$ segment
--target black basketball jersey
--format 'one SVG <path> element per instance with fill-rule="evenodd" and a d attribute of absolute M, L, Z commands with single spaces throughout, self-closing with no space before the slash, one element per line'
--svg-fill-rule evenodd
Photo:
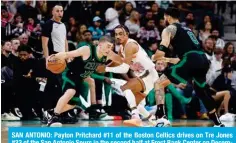
<path fill-rule="evenodd" d="M 199 41 L 197 39 L 191 29 L 188 28 L 183 26 L 179 23 L 174 23 L 173 25 L 177 27 L 177 29 L 176 33 L 174 37 L 171 41 L 170 43 L 173 47 L 174 56 L 175 55 L 176 55 L 180 58 L 182 58 L 184 54 L 190 51 L 195 50 L 201 50 Z"/>
<path fill-rule="evenodd" d="M 91 75 L 97 69 L 98 65 L 107 63 L 106 62 L 106 57 L 102 57 L 101 59 L 98 58 L 96 52 L 96 47 L 92 48 L 89 45 L 91 53 L 89 58 L 87 60 L 83 60 L 83 58 L 81 57 L 76 57 L 72 62 L 68 63 L 67 68 L 64 74 L 68 73 L 66 72 L 71 72 L 73 76 L 74 77 L 78 78 L 83 79 Z"/>

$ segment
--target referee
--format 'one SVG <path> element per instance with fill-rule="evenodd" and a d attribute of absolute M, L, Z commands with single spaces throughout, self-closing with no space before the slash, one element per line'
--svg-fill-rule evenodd
<path fill-rule="evenodd" d="M 48 20 L 43 26 L 42 31 L 42 44 L 44 56 L 47 59 L 51 54 L 55 54 L 59 52 L 63 52 L 68 51 L 68 43 L 66 37 L 67 33 L 65 24 L 61 22 L 61 20 L 63 16 L 63 7 L 59 5 L 57 5 L 53 7 L 52 15 L 53 15 L 52 19 Z"/>
<path fill-rule="evenodd" d="M 63 16 L 63 7 L 60 5 L 55 5 L 53 8 L 52 13 L 53 17 L 45 23 L 42 27 L 42 44 L 45 61 L 43 61 L 44 66 L 45 68 L 45 62 L 47 66 L 47 61 L 50 55 L 55 54 L 59 52 L 63 52 L 68 51 L 68 44 L 66 36 L 67 34 L 66 28 L 65 24 L 61 22 L 61 20 Z M 58 75 L 54 74 L 48 70 L 46 70 L 47 83 L 44 92 L 44 99 L 42 99 L 43 108 L 48 111 L 56 106 L 56 104 L 58 100 L 62 94 L 61 83 L 61 75 Z M 43 121 L 47 121 L 49 119 L 47 116 L 44 116 Z M 47 113 L 44 113 L 44 115 L 47 115 Z"/>

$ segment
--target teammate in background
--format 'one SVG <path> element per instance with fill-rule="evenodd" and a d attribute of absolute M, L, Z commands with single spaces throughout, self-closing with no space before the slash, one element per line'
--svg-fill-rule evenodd
<path fill-rule="evenodd" d="M 153 57 L 153 61 L 158 59 L 160 54 L 164 52 L 166 53 L 170 52 L 169 46 L 172 45 L 173 47 L 173 52 L 181 59 L 179 63 L 175 65 L 171 68 L 170 80 L 175 83 L 177 82 L 186 84 L 190 80 L 194 80 L 194 88 L 196 93 L 200 98 L 203 102 L 209 113 L 209 117 L 214 123 L 216 127 L 224 127 L 224 126 L 219 119 L 216 113 L 215 105 L 215 101 L 209 93 L 209 87 L 206 83 L 206 75 L 210 64 L 202 49 L 200 49 L 200 45 L 193 32 L 189 28 L 181 26 L 179 22 L 179 17 L 180 13 L 178 9 L 174 8 L 168 8 L 165 13 L 164 17 L 166 22 L 168 22 L 170 25 L 163 30 L 162 35 L 162 40 L 160 44 L 160 48 L 162 51 L 157 51 Z"/>
<path fill-rule="evenodd" d="M 99 41 L 99 45 L 95 48 L 91 48 L 88 46 L 84 46 L 76 50 L 68 52 L 61 52 L 57 54 L 55 54 L 55 58 L 63 59 L 74 58 L 72 62 L 68 63 L 67 67 L 63 73 L 62 72 L 62 76 L 63 84 L 62 83 L 63 94 L 60 99 L 59 99 L 55 108 L 54 111 L 52 118 L 48 121 L 48 126 L 61 126 L 60 119 L 60 114 L 74 108 L 76 106 L 81 90 L 81 86 L 83 83 L 84 79 L 91 75 L 97 69 L 99 69 L 100 64 L 105 64 L 107 60 L 110 60 L 115 62 L 119 64 L 121 64 L 122 61 L 119 60 L 112 51 L 113 47 L 113 43 L 112 38 L 111 38 L 107 36 L 103 36 Z M 80 66 L 80 68 L 77 67 Z"/>

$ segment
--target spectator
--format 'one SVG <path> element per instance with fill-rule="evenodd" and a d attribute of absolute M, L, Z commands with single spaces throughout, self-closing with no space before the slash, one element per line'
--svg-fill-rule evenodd
<path fill-rule="evenodd" d="M 217 40 L 216 41 L 216 48 L 220 48 L 223 49 L 225 45 L 225 44 L 224 40 L 220 38 L 219 33 L 220 32 L 216 29 L 215 28 L 212 32 L 212 35 L 216 36 Z"/>
<path fill-rule="evenodd" d="M 144 45 L 143 46 L 143 47 L 147 47 L 147 45 L 146 45 L 150 39 L 160 40 L 160 34 L 156 26 L 155 27 L 155 23 L 154 19 L 149 19 L 147 22 L 145 27 L 141 27 L 139 33 L 138 31 L 137 37 L 139 40 L 140 44 Z"/>
<path fill-rule="evenodd" d="M 194 24 L 194 16 L 192 12 L 190 12 L 186 15 L 185 20 L 185 21 L 181 23 L 183 26 L 187 26 L 187 23 L 189 23 L 189 21 L 193 21 Z"/>
<path fill-rule="evenodd" d="M 129 36 L 131 37 L 129 38 L 136 39 L 138 31 L 140 30 L 140 24 L 139 17 L 140 19 L 139 13 L 135 10 L 134 9 L 131 13 L 130 17 L 127 21 L 126 19 L 125 25 L 125 27 L 126 25 L 129 30 L 130 34 Z"/>
<path fill-rule="evenodd" d="M 236 91 L 236 60 L 233 60 L 232 63 L 232 71 L 233 69 L 232 74 L 232 80 L 231 84 L 233 89 Z"/>
<path fill-rule="evenodd" d="M 22 18 L 23 17 L 19 14 L 16 14 L 14 17 L 14 19 L 12 23 L 13 27 L 16 27 L 17 24 L 22 23 L 23 23 Z"/>
<path fill-rule="evenodd" d="M 166 26 L 166 23 L 164 19 L 160 19 L 160 20 L 157 26 L 160 33 L 162 33 L 162 32 Z"/>
<path fill-rule="evenodd" d="M 22 45 L 28 45 L 29 40 L 29 36 L 28 35 L 24 33 L 25 34 L 22 34 L 19 38 L 21 46 Z"/>
<path fill-rule="evenodd" d="M 77 48 L 81 47 L 85 45 L 89 45 L 94 48 L 96 47 L 93 46 L 92 37 L 92 32 L 88 30 L 85 30 L 83 33 L 83 41 L 80 42 L 77 46 Z"/>
<path fill-rule="evenodd" d="M 1 55 L 1 68 L 5 66 L 6 66 L 10 65 L 8 63 L 8 57 L 9 55 L 12 51 L 11 42 L 9 41 L 7 41 L 2 44 L 1 52 L 2 50 Z"/>
<path fill-rule="evenodd" d="M 68 31 L 67 35 L 67 39 L 72 41 L 76 41 L 76 36 L 78 24 L 74 17 L 70 17 L 69 20 L 69 22 L 67 26 L 67 31 Z"/>
<path fill-rule="evenodd" d="M 102 37 L 105 33 L 104 31 L 101 27 L 101 23 L 102 19 L 99 17 L 97 16 L 93 18 L 94 26 L 91 26 L 87 29 L 92 32 L 92 39 L 95 40 L 99 40 L 101 36 Z"/>
<path fill-rule="evenodd" d="M 200 23 L 197 29 L 199 30 L 203 30 L 205 28 L 205 24 L 208 22 L 211 22 L 211 17 L 209 15 L 205 15 L 202 23 Z"/>
<path fill-rule="evenodd" d="M 133 6 L 131 2 L 126 2 L 123 8 L 122 12 L 119 17 L 119 20 L 121 24 L 124 24 L 126 20 L 127 21 L 130 17 L 131 13 L 133 9 Z"/>
<path fill-rule="evenodd" d="M 3 27 L 7 27 L 5 26 L 9 23 L 11 23 L 12 19 L 13 21 L 14 15 L 8 12 L 6 7 L 5 6 L 1 6 L 1 12 L 2 10 L 1 15 L 1 26 Z"/>
<path fill-rule="evenodd" d="M 211 34 L 212 25 L 211 22 L 206 22 L 205 25 L 205 27 L 203 31 L 201 29 L 199 35 L 199 40 L 202 41 L 203 44 L 205 41 Z"/>
<path fill-rule="evenodd" d="M 33 18 L 28 18 L 28 21 L 26 25 L 26 29 L 30 32 L 33 32 L 35 27 L 35 22 Z"/>
<path fill-rule="evenodd" d="M 213 57 L 214 45 L 213 40 L 211 38 L 207 38 L 205 41 L 204 46 L 203 44 L 204 50 L 209 61 L 210 60 L 211 61 Z"/>
<path fill-rule="evenodd" d="M 33 107 L 37 107 L 37 104 L 35 94 L 37 87 L 37 83 L 33 75 L 34 68 L 36 64 L 34 59 L 30 58 L 31 52 L 31 48 L 26 45 L 22 45 L 18 48 L 19 56 L 17 57 L 11 54 L 9 57 L 9 59 L 13 65 L 13 85 L 15 93 L 16 93 L 17 107 L 19 107 L 23 115 L 23 119 L 28 119 L 32 117 L 34 117 L 32 113 L 32 109 Z"/>
<path fill-rule="evenodd" d="M 153 18 L 155 19 L 155 24 L 157 25 L 159 23 L 160 19 L 163 19 L 164 17 L 164 13 L 162 9 L 158 7 L 160 6 L 156 3 L 153 3 L 151 6 L 151 10 L 153 14 Z"/>
<path fill-rule="evenodd" d="M 17 10 L 17 12 L 21 15 L 22 15 L 24 21 L 27 21 L 29 17 L 30 18 L 37 19 L 38 12 L 37 9 L 31 6 L 32 2 L 31 0 L 29 0 L 25 1 L 25 4 L 21 5 Z"/>
<path fill-rule="evenodd" d="M 83 32 L 87 30 L 87 26 L 84 24 L 82 24 L 78 26 L 78 29 L 76 35 L 76 42 L 78 43 L 82 41 L 83 41 L 83 37 L 81 36 L 83 36 Z"/>
<path fill-rule="evenodd" d="M 24 28 L 23 27 L 23 23 L 18 23 L 18 24 L 13 27 L 15 27 L 11 32 L 12 37 L 16 38 L 17 37 L 18 37 L 24 33 L 26 32 Z"/>
<path fill-rule="evenodd" d="M 37 19 L 38 17 L 38 21 L 39 19 L 41 22 L 42 18 L 46 18 L 49 14 L 48 12 L 47 1 L 45 0 L 41 0 L 39 1 L 35 1 L 37 2 L 36 5 L 36 7 L 38 12 Z"/>
<path fill-rule="evenodd" d="M 151 10 L 147 10 L 145 15 L 146 16 L 142 17 L 141 22 L 141 26 L 145 26 L 147 21 L 153 18 L 153 14 Z"/>
<path fill-rule="evenodd" d="M 212 58 L 210 67 L 206 76 L 207 83 L 211 86 L 216 78 L 221 74 L 220 70 L 222 69 L 222 64 L 223 60 L 222 58 L 223 54 L 223 50 L 219 48 L 218 48 L 214 50 L 214 56 Z"/>
<path fill-rule="evenodd" d="M 20 42 L 19 39 L 13 38 L 11 41 L 12 50 L 12 54 L 16 56 L 18 55 L 18 47 L 20 46 Z"/>
<path fill-rule="evenodd" d="M 235 53 L 234 50 L 235 50 L 234 45 L 230 42 L 229 42 L 225 44 L 224 50 L 223 59 L 226 60 L 230 61 L 232 57 L 233 57 Z"/>
<path fill-rule="evenodd" d="M 117 10 L 116 9 L 118 8 L 114 7 L 116 8 L 108 8 L 105 13 L 105 18 L 107 23 L 108 21 L 108 24 L 106 26 L 106 31 L 109 33 L 107 34 L 111 33 L 116 26 L 120 25 L 119 18 L 118 20 L 119 15 Z"/>

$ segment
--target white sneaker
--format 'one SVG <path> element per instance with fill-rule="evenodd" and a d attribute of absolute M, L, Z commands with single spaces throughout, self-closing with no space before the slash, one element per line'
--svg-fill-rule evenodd
<path fill-rule="evenodd" d="M 225 127 L 225 125 L 223 124 L 219 124 L 221 125 L 215 125 L 212 127 Z"/>
<path fill-rule="evenodd" d="M 107 115 L 104 117 L 99 119 L 102 120 L 113 120 L 115 118 L 112 116 Z"/>
<path fill-rule="evenodd" d="M 12 112 L 8 113 L 8 115 L 14 118 L 15 118 L 16 122 L 18 120 L 20 120 L 20 118 L 16 116 L 12 113 L 10 113 Z"/>
<path fill-rule="evenodd" d="M 219 118 L 220 120 L 221 121 L 235 121 L 235 114 L 227 113 L 223 115 Z"/>
<path fill-rule="evenodd" d="M 155 122 L 157 122 L 156 127 L 167 127 L 171 126 L 171 125 L 170 121 L 165 118 L 163 118 L 163 117 L 159 119 Z"/>
<path fill-rule="evenodd" d="M 7 113 L 5 113 L 1 115 L 1 120 L 6 121 L 14 121 L 15 119 L 15 118 L 11 116 Z"/>
<path fill-rule="evenodd" d="M 119 86 L 116 82 L 112 82 L 111 86 L 115 93 L 117 93 L 119 95 L 124 96 L 124 92 L 121 90 L 120 85 Z"/>
<path fill-rule="evenodd" d="M 80 118 L 78 119 L 87 120 L 89 119 L 88 113 L 87 115 L 84 111 L 81 111 L 78 116 Z"/>

